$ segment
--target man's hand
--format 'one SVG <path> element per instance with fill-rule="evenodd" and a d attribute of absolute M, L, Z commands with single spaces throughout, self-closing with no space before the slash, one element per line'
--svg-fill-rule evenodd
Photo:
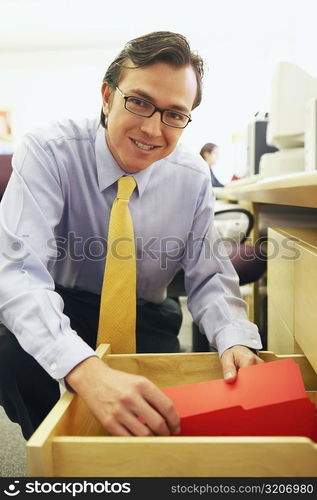
<path fill-rule="evenodd" d="M 262 363 L 263 361 L 247 347 L 240 345 L 236 345 L 226 350 L 225 350 L 220 359 L 222 365 L 223 373 L 225 381 L 231 383 L 236 379 L 238 369 L 244 367 L 248 366 Z"/>
<path fill-rule="evenodd" d="M 177 434 L 180 430 L 180 422 L 171 400 L 164 395 L 157 386 L 144 377 L 130 374 L 110 368 L 97 357 L 92 357 L 85 360 L 75 367 L 66 377 L 66 381 L 74 391 L 81 396 L 88 406 L 92 413 L 107 431 L 113 435 L 120 436 L 140 436 Z"/>

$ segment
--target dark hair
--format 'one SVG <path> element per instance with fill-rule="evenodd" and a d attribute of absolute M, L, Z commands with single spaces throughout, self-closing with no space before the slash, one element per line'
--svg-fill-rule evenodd
<path fill-rule="evenodd" d="M 188 41 L 183 35 L 166 31 L 157 31 L 134 39 L 126 43 L 123 49 L 110 65 L 103 79 L 104 84 L 106 82 L 114 89 L 119 83 L 123 75 L 125 69 L 130 67 L 124 63 L 131 61 L 137 67 L 144 67 L 149 66 L 157 62 L 165 62 L 175 67 L 183 67 L 191 64 L 195 72 L 197 83 L 197 91 L 193 107 L 193 109 L 200 104 L 202 96 L 202 81 L 204 70 L 204 64 L 202 58 L 197 54 L 191 51 Z M 102 108 L 100 120 L 101 125 L 105 128 L 105 116 Z"/>
<path fill-rule="evenodd" d="M 201 148 L 200 153 L 200 154 L 204 159 L 204 155 L 207 151 L 207 153 L 211 153 L 214 149 L 218 147 L 216 144 L 212 143 L 207 143 Z"/>

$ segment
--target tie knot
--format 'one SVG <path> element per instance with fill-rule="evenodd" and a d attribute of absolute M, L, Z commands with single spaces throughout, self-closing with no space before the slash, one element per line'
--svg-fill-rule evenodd
<path fill-rule="evenodd" d="M 136 184 L 136 182 L 134 178 L 129 176 L 125 176 L 118 179 L 118 186 L 117 199 L 129 200 L 132 193 L 135 188 Z"/>

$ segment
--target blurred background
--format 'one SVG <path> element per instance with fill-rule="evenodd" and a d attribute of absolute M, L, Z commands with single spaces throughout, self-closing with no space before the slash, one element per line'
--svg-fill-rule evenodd
<path fill-rule="evenodd" d="M 218 178 L 225 183 L 234 175 L 244 177 L 246 167 L 246 141 L 247 127 L 257 113 L 265 113 L 269 110 L 272 76 L 276 63 L 283 60 L 294 62 L 313 75 L 317 75 L 317 59 L 314 54 L 317 43 L 317 32 L 315 24 L 316 0 L 194 0 L 162 0 L 155 2 L 141 0 L 113 2 L 102 0 L 0 0 L 0 120 L 5 121 L 0 130 L 0 153 L 11 152 L 25 133 L 54 119 L 99 116 L 101 103 L 100 86 L 105 70 L 126 41 L 151 31 L 167 30 L 180 32 L 188 38 L 192 48 L 202 55 L 206 63 L 203 103 L 193 113 L 193 121 L 183 134 L 182 140 L 198 153 L 203 143 L 212 142 L 219 145 L 219 158 L 214 170 Z"/>

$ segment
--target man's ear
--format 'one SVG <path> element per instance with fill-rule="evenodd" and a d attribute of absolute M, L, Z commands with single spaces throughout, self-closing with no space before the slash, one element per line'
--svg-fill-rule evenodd
<path fill-rule="evenodd" d="M 110 109 L 110 97 L 113 89 L 112 88 L 106 81 L 105 83 L 103 83 L 101 88 L 103 107 L 103 111 L 106 117 L 107 116 L 108 116 Z"/>

